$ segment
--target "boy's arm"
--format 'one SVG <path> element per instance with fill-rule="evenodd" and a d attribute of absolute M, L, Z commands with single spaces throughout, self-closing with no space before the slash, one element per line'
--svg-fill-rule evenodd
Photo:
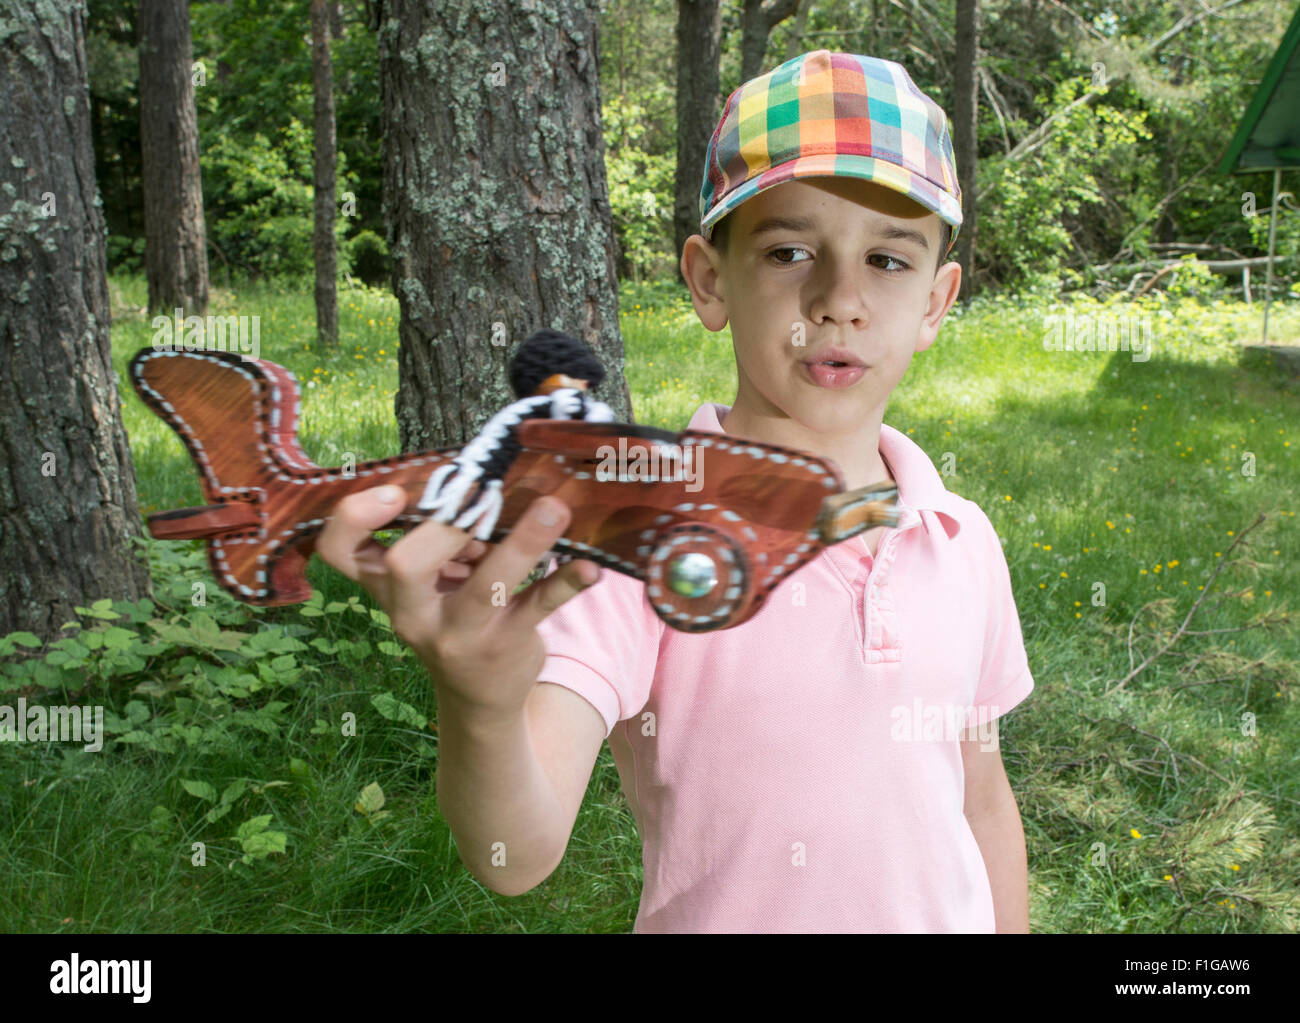
<path fill-rule="evenodd" d="M 1027 857 L 1022 824 L 1017 805 L 1003 766 L 994 720 L 992 738 L 964 739 L 961 744 L 965 778 L 965 790 L 963 811 L 978 845 L 987 870 L 993 897 L 997 933 L 1029 933 L 1027 867 Z"/>
<path fill-rule="evenodd" d="M 480 882 L 500 895 L 516 896 L 531 890 L 552 874 L 564 854 L 606 731 L 604 720 L 586 700 L 570 690 L 540 681 L 529 696 L 523 713 L 494 720 L 440 692 L 438 700 L 439 748 L 436 787 L 439 809 L 450 826 L 463 864 Z"/>

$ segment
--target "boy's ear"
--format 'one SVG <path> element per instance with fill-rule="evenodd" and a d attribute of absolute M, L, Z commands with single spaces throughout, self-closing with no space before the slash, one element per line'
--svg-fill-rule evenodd
<path fill-rule="evenodd" d="M 684 243 L 680 264 L 681 273 L 690 291 L 694 307 L 703 325 L 711 332 L 721 331 L 728 322 L 726 299 L 721 278 L 723 255 L 700 234 L 692 234 Z"/>
<path fill-rule="evenodd" d="M 961 265 L 954 261 L 943 263 L 936 273 L 929 295 L 927 307 L 919 328 L 917 338 L 916 352 L 924 351 L 934 342 L 943 318 L 955 302 L 960 290 L 961 276 Z"/>

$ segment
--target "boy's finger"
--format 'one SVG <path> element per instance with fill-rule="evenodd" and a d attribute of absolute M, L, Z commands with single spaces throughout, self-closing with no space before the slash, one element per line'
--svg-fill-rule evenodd
<path fill-rule="evenodd" d="M 410 531 L 386 551 L 385 566 L 390 598 L 396 607 L 415 609 L 427 603 L 443 567 L 455 563 L 451 560 L 469 547 L 468 536 L 463 529 L 428 519 Z"/>
<path fill-rule="evenodd" d="M 455 595 L 445 603 L 447 622 L 461 628 L 480 629 L 509 601 L 513 593 L 563 533 L 570 521 L 570 511 L 563 501 L 554 497 L 547 496 L 536 499 L 514 525 L 508 535 L 476 565 L 475 570 Z"/>
<path fill-rule="evenodd" d="M 512 605 L 509 616 L 513 623 L 524 629 L 533 629 L 546 617 L 573 597 L 598 582 L 603 573 L 600 564 L 580 558 L 562 566 L 544 578 L 535 582 Z"/>
<path fill-rule="evenodd" d="M 400 514 L 406 501 L 405 492 L 394 484 L 349 494 L 335 506 L 317 539 L 315 549 L 322 559 L 354 581 L 361 581 L 362 566 L 372 572 L 383 562 L 385 548 L 372 539 L 372 534 Z"/>

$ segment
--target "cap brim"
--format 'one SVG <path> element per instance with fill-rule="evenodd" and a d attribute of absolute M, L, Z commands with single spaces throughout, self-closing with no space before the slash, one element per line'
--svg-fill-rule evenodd
<path fill-rule="evenodd" d="M 744 182 L 710 211 L 701 223 L 701 232 L 707 240 L 712 240 L 712 228 L 718 221 L 759 192 L 792 179 L 819 177 L 848 177 L 874 182 L 905 196 L 938 216 L 953 229 L 945 257 L 952 249 L 963 221 L 960 204 L 953 196 L 928 179 L 900 167 L 896 164 L 873 157 L 832 153 L 801 157 L 764 172 L 757 177 Z"/>

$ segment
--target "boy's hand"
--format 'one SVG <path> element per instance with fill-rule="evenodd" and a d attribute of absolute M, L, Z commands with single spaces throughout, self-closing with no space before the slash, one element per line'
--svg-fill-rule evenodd
<path fill-rule="evenodd" d="M 449 694 L 467 706 L 507 718 L 521 713 L 547 655 L 536 624 L 600 577 L 600 567 L 593 562 L 575 559 L 516 595 L 512 595 L 571 521 L 568 507 L 556 497 L 542 497 L 533 502 L 506 538 L 488 553 L 488 546 L 460 529 L 430 519 L 385 549 L 371 535 L 401 512 L 406 496 L 399 487 L 385 486 L 355 493 L 338 502 L 315 547 L 322 559 L 365 587 L 388 613 L 395 633 L 416 652 L 431 674 L 441 701 Z M 538 513 L 553 515 L 554 522 L 542 522 Z"/>

